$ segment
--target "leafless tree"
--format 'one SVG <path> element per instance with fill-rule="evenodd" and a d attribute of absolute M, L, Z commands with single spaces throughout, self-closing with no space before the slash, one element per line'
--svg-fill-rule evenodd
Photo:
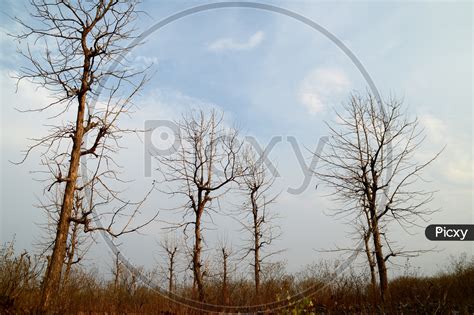
<path fill-rule="evenodd" d="M 221 270 L 220 275 L 222 284 L 221 289 L 221 301 L 222 305 L 228 305 L 230 301 L 229 292 L 229 285 L 230 275 L 236 270 L 235 266 L 232 266 L 231 263 L 232 258 L 235 254 L 234 250 L 228 243 L 227 238 L 222 238 L 218 241 L 217 254 L 219 258 L 219 263 L 221 266 Z"/>
<path fill-rule="evenodd" d="M 198 291 L 198 297 L 200 301 L 205 301 L 205 292 L 203 280 L 204 273 L 202 256 L 203 236 L 203 215 L 211 216 L 211 211 L 215 210 L 213 201 L 217 201 L 220 196 L 228 190 L 231 185 L 243 173 L 239 159 L 239 153 L 242 145 L 238 142 L 238 133 L 236 129 L 224 126 L 223 115 L 214 110 L 207 113 L 201 110 L 192 112 L 183 116 L 181 120 L 176 122 L 179 127 L 178 144 L 173 153 L 156 157 L 161 165 L 159 169 L 164 178 L 164 182 L 175 187 L 169 186 L 165 192 L 173 196 L 184 196 L 185 203 L 183 211 L 184 222 L 173 225 L 173 228 L 183 228 L 186 236 L 189 226 L 193 226 L 193 243 L 191 251 L 194 283 Z M 185 220 L 191 216 L 191 220 Z"/>
<path fill-rule="evenodd" d="M 165 251 L 167 258 L 167 264 L 168 262 L 167 269 L 168 273 L 167 277 L 168 283 L 168 292 L 173 293 L 174 291 L 176 274 L 175 276 L 176 268 L 176 261 L 179 250 L 177 239 L 168 235 L 164 239 L 160 244 L 161 248 Z"/>
<path fill-rule="evenodd" d="M 126 46 L 134 37 L 133 22 L 137 15 L 136 1 L 104 0 L 93 1 L 81 0 L 74 1 L 58 0 L 31 0 L 31 19 L 27 23 L 19 19 L 15 19 L 23 27 L 24 32 L 16 36 L 19 42 L 28 44 L 19 51 L 31 65 L 20 70 L 18 81 L 29 80 L 50 91 L 54 99 L 46 105 L 33 108 L 26 111 L 56 111 L 51 120 L 58 117 L 62 119 L 51 124 L 50 132 L 46 136 L 34 139 L 32 144 L 25 153 L 25 160 L 33 149 L 41 150 L 42 163 L 51 175 L 46 192 L 56 185 L 61 186 L 62 198 L 52 252 L 44 278 L 40 306 L 42 310 L 48 309 L 60 282 L 63 263 L 66 256 L 68 237 L 71 223 L 82 225 L 84 232 L 102 230 L 115 237 L 135 231 L 150 221 L 136 227 L 131 226 L 132 219 L 138 214 L 143 201 L 132 202 L 120 197 L 120 192 L 110 182 L 121 182 L 114 164 L 113 156 L 120 147 L 119 140 L 126 133 L 135 131 L 120 129 L 118 122 L 119 117 L 129 112 L 132 100 L 146 81 L 142 73 L 127 65 L 126 54 L 134 47 Z M 72 215 L 77 190 L 88 192 L 86 203 L 77 217 Z M 110 224 L 105 226 L 95 225 L 96 219 L 108 217 Z M 122 227 L 117 230 L 111 228 L 124 216 L 128 217 Z M 81 175 L 80 165 L 84 158 L 88 160 L 88 170 Z M 98 213 L 99 207 L 107 207 L 107 212 Z M 88 146 L 86 139 L 92 139 Z M 76 117 L 67 122 L 70 116 Z"/>
<path fill-rule="evenodd" d="M 277 195 L 270 196 L 270 190 L 276 178 L 270 174 L 266 168 L 261 158 L 248 146 L 243 153 L 243 162 L 246 167 L 246 170 L 242 185 L 247 199 L 243 207 L 243 213 L 245 217 L 243 221 L 244 230 L 251 235 L 250 240 L 244 248 L 245 252 L 244 258 L 252 253 L 253 262 L 251 264 L 253 268 L 255 287 L 255 295 L 258 299 L 261 280 L 262 263 L 268 257 L 282 251 L 266 251 L 264 254 L 264 247 L 270 246 L 274 240 L 280 236 L 280 229 L 272 222 L 277 218 L 276 214 L 269 211 L 268 206 L 275 201 Z"/>
<path fill-rule="evenodd" d="M 387 269 L 386 264 L 389 258 L 397 256 L 414 256 L 417 251 L 406 251 L 401 248 L 397 249 L 386 242 L 389 231 L 388 224 L 392 222 L 398 223 L 405 229 L 413 227 L 418 219 L 426 219 L 433 211 L 427 206 L 433 197 L 433 192 L 422 189 L 417 184 L 422 172 L 440 153 L 422 163 L 417 162 L 415 155 L 425 139 L 416 119 L 410 121 L 402 108 L 402 103 L 393 99 L 380 104 L 370 95 L 363 97 L 353 94 L 342 115 L 336 111 L 337 121 L 327 125 L 330 131 L 330 139 L 325 151 L 317 155 L 322 163 L 316 171 L 317 176 L 334 191 L 334 198 L 342 204 L 342 208 L 335 215 L 347 216 L 361 224 L 361 235 L 365 243 L 365 250 L 370 266 L 375 259 L 379 278 L 380 295 L 383 302 L 388 290 Z M 369 247 L 370 238 L 373 244 Z"/>

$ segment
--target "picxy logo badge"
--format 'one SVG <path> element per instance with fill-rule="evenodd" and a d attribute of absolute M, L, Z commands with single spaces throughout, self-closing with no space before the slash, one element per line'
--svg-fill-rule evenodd
<path fill-rule="evenodd" d="M 459 225 L 437 224 L 429 225 L 425 230 L 425 235 L 429 240 L 436 241 L 470 241 L 474 240 L 474 225 Z"/>

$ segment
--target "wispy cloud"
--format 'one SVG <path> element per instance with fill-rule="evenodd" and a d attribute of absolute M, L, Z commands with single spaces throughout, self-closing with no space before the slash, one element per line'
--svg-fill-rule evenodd
<path fill-rule="evenodd" d="M 315 69 L 308 74 L 302 81 L 299 88 L 298 95 L 299 101 L 305 106 L 311 114 L 315 114 L 324 110 L 330 98 L 346 90 L 350 85 L 349 80 L 343 72 L 337 69 Z"/>
<path fill-rule="evenodd" d="M 232 51 L 243 51 L 250 50 L 258 46 L 264 39 L 265 35 L 263 31 L 258 31 L 251 36 L 247 41 L 240 42 L 232 38 L 220 38 L 213 42 L 208 46 L 208 50 L 215 52 Z"/>

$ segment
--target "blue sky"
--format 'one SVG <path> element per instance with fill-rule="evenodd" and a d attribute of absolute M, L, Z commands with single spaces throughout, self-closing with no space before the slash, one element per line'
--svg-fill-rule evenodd
<path fill-rule="evenodd" d="M 151 63 L 153 76 L 136 103 L 139 108 L 127 124 L 142 127 L 146 119 L 170 119 L 178 117 L 181 111 L 194 106 L 213 106 L 225 111 L 228 122 L 240 126 L 244 133 L 255 136 L 264 147 L 274 135 L 284 138 L 269 155 L 281 173 L 276 189 L 284 191 L 301 183 L 302 175 L 296 158 L 286 137 L 295 135 L 309 163 L 310 156 L 304 147 L 313 149 L 326 131 L 323 121 L 335 118 L 330 108 L 339 106 L 352 91 L 366 91 L 367 84 L 352 62 L 334 43 L 302 23 L 282 15 L 248 8 L 226 8 L 185 17 L 150 35 L 142 46 L 134 50 L 129 58 L 138 67 Z M 428 187 L 439 191 L 431 207 L 442 209 L 432 217 L 432 223 L 472 223 L 473 208 L 472 111 L 472 4 L 468 2 L 357 2 L 263 1 L 291 10 L 315 21 L 337 37 L 358 57 L 384 97 L 392 95 L 403 98 L 410 114 L 419 118 L 427 136 L 425 146 L 418 156 L 421 160 L 430 156 L 447 144 L 444 154 L 427 170 Z M 0 59 L 2 136 L 1 197 L 0 225 L 2 242 L 10 240 L 15 234 L 18 247 L 30 249 L 39 232 L 36 224 L 43 221 L 41 212 L 32 206 L 41 195 L 41 184 L 30 180 L 35 176 L 28 171 L 38 168 L 37 156 L 33 156 L 22 166 L 13 166 L 8 160 L 18 160 L 21 151 L 28 144 L 25 139 L 45 130 L 42 123 L 46 116 L 41 114 L 20 114 L 12 108 L 47 101 L 47 93 L 25 82 L 15 95 L 14 80 L 9 77 L 23 61 L 15 53 L 15 43 L 4 34 L 18 29 L 4 15 L 24 15 L 21 1 L 3 1 L 0 41 L 2 51 Z M 284 233 L 278 246 L 288 249 L 278 259 L 287 260 L 290 271 L 325 256 L 315 250 L 351 244 L 346 234 L 351 228 L 324 214 L 333 205 L 321 193 L 312 189 L 317 182 L 314 178 L 310 188 L 297 197 L 283 192 L 275 209 L 284 218 L 278 222 Z M 181 10 L 209 2 L 159 1 L 144 0 L 140 7 L 148 14 L 139 19 L 138 26 L 142 32 L 162 19 Z M 440 269 L 450 255 L 474 251 L 471 243 L 443 243 L 438 246 L 439 251 L 416 259 L 412 263 L 430 273 Z M 120 159 L 128 175 L 139 183 L 150 179 L 143 178 L 144 158 L 143 144 L 129 140 Z M 143 256 L 143 243 L 153 252 L 157 233 L 150 229 L 147 235 L 126 237 L 122 242 L 124 250 L 139 263 L 150 265 L 154 260 Z M 393 238 L 412 247 L 429 247 L 434 244 L 424 239 L 424 228 L 413 229 L 414 236 L 394 227 Z M 217 232 L 231 233 L 232 224 L 223 216 Z M 104 245 L 99 241 L 94 251 L 99 252 Z M 173 205 L 168 199 L 162 206 Z"/>

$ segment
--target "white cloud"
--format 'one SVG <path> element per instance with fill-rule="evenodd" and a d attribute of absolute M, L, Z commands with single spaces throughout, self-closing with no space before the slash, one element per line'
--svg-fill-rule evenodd
<path fill-rule="evenodd" d="M 350 82 L 346 75 L 341 70 L 335 69 L 315 69 L 308 74 L 302 81 L 299 88 L 298 95 L 299 101 L 306 106 L 309 112 L 313 114 L 323 111 L 330 98 L 335 96 L 345 91 L 350 86 Z"/>
<path fill-rule="evenodd" d="M 427 137 L 427 141 L 433 143 L 436 151 L 445 146 L 446 148 L 439 158 L 437 164 L 439 168 L 437 171 L 448 180 L 459 185 L 472 183 L 474 166 L 471 152 L 472 145 L 469 139 L 460 138 L 453 135 L 445 122 L 438 118 L 430 114 L 423 114 L 419 119 Z M 419 158 L 426 160 L 430 158 L 434 155 L 433 150 L 428 150 L 431 151 L 419 155 Z"/>
<path fill-rule="evenodd" d="M 218 39 L 210 44 L 207 49 L 214 52 L 233 51 L 241 51 L 250 50 L 258 46 L 263 40 L 265 36 L 263 31 L 258 31 L 250 37 L 247 41 L 243 42 L 239 42 L 232 38 L 224 38 Z"/>
<path fill-rule="evenodd" d="M 429 114 L 425 114 L 420 117 L 420 122 L 421 124 L 432 141 L 438 142 L 446 142 L 448 137 L 447 136 L 447 127 L 445 123 L 441 120 Z"/>
<path fill-rule="evenodd" d="M 52 109 L 48 109 L 42 112 L 32 112 L 22 113 L 16 110 L 23 110 L 36 109 L 44 107 L 53 101 L 48 91 L 31 82 L 23 79 L 18 86 L 18 92 L 16 89 L 17 80 L 13 78 L 19 74 L 13 72 L 9 73 L 7 69 L 0 69 L 0 76 L 1 89 L 0 94 L 0 101 L 2 105 L 1 111 L 2 131 L 2 149 L 14 147 L 16 149 L 20 148 L 24 149 L 29 142 L 26 138 L 31 138 L 40 135 L 48 128 L 37 122 L 44 119 L 48 124 L 52 121 L 47 121 L 46 118 L 58 113 Z M 4 131 L 9 130 L 8 134 Z"/>

